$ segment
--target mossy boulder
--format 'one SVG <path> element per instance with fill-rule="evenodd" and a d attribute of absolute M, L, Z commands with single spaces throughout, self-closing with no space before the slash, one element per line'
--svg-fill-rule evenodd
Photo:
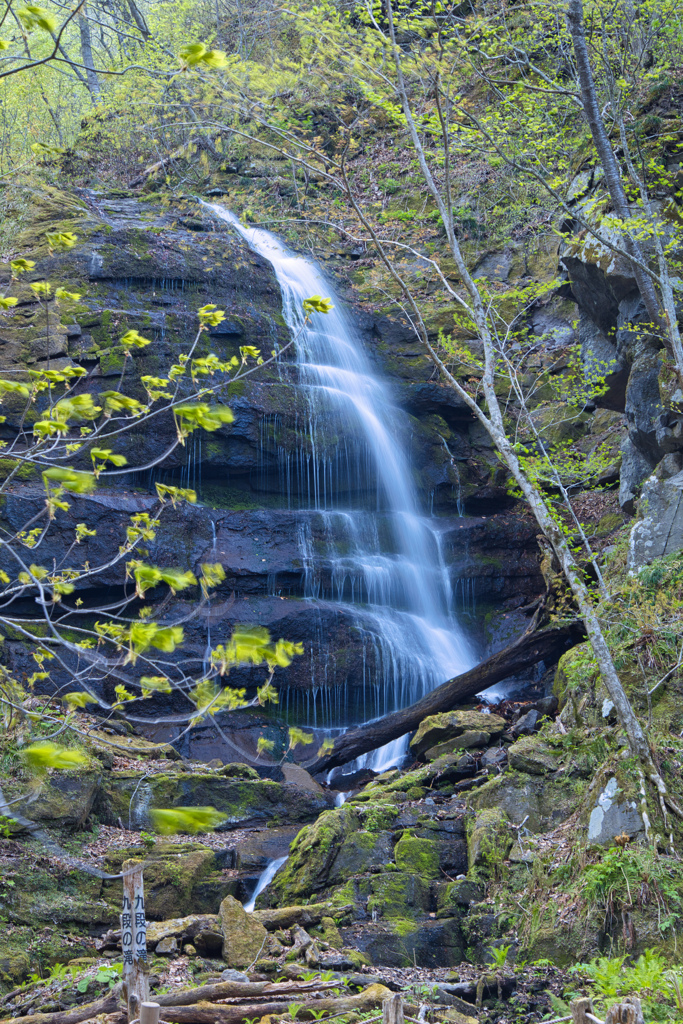
<path fill-rule="evenodd" d="M 187 915 L 196 909 L 193 898 L 193 888 L 209 875 L 215 864 L 215 855 L 213 850 L 207 848 L 186 853 L 179 851 L 160 860 L 156 855 L 145 863 L 145 903 L 148 916 L 153 919 L 163 920 Z"/>
<path fill-rule="evenodd" d="M 507 856 L 512 842 L 512 838 L 509 819 L 505 811 L 496 806 L 477 811 L 468 839 L 468 851 L 470 868 L 480 867 L 493 874 Z"/>
<path fill-rule="evenodd" d="M 558 757 L 536 736 L 525 736 L 518 740 L 508 748 L 508 756 L 510 768 L 533 775 L 541 775 L 556 771 L 559 766 Z"/>
<path fill-rule="evenodd" d="M 369 884 L 371 893 L 367 905 L 368 911 L 376 910 L 382 918 L 413 920 L 430 909 L 430 888 L 428 880 L 424 880 L 417 875 L 403 871 L 396 871 L 374 877 Z"/>
<path fill-rule="evenodd" d="M 438 878 L 440 874 L 440 861 L 438 845 L 434 840 L 427 838 L 420 838 L 405 832 L 396 845 L 394 852 L 394 857 L 397 867 L 402 871 L 413 873 L 425 879 Z"/>
<path fill-rule="evenodd" d="M 206 931 L 219 932 L 220 928 L 220 922 L 217 915 L 204 915 L 194 914 L 188 916 L 161 921 L 148 923 L 147 930 L 147 941 L 148 947 L 153 948 L 159 942 L 166 938 L 173 937 L 181 939 L 194 939 L 196 935 Z"/>
<path fill-rule="evenodd" d="M 431 748 L 462 735 L 467 732 L 487 733 L 489 738 L 500 734 L 506 726 L 505 720 L 499 716 L 473 711 L 449 711 L 426 717 L 421 723 L 409 745 L 416 757 L 420 757 Z"/>
<path fill-rule="evenodd" d="M 420 922 L 410 918 L 357 922 L 349 928 L 341 928 L 344 941 L 369 957 L 373 964 L 391 967 L 412 967 L 417 963 L 431 968 L 440 967 L 449 967 L 462 961 L 464 957 L 464 946 L 459 918 L 455 917 L 443 920 L 424 920 Z"/>
<path fill-rule="evenodd" d="M 484 893 L 484 886 L 471 879 L 459 879 L 438 887 L 437 893 L 437 917 L 453 916 L 461 908 L 468 907 L 472 904 L 482 900 Z"/>
<path fill-rule="evenodd" d="M 13 986 L 23 980 L 28 974 L 32 964 L 32 960 L 26 948 L 33 932 L 28 928 L 14 928 L 11 934 L 6 934 L 0 937 L 0 980 L 4 985 Z"/>
<path fill-rule="evenodd" d="M 334 948 L 340 950 L 343 946 L 343 942 L 340 931 L 333 918 L 328 916 L 323 918 L 321 922 L 321 929 L 324 941 Z"/>
<path fill-rule="evenodd" d="M 87 769 L 62 771 L 46 775 L 20 805 L 21 812 L 32 820 L 58 827 L 76 829 L 84 826 L 94 806 L 101 779 L 99 770 Z"/>
<path fill-rule="evenodd" d="M 268 934 L 264 926 L 245 911 L 241 903 L 232 896 L 227 896 L 220 905 L 219 918 L 223 939 L 222 955 L 224 960 L 230 967 L 241 968 L 247 967 L 254 962 L 265 948 Z"/>
<path fill-rule="evenodd" d="M 560 772 L 543 775 L 531 775 L 517 771 L 510 771 L 483 784 L 472 796 L 471 803 L 478 810 L 489 810 L 493 814 L 501 815 L 516 825 L 520 825 L 524 820 L 526 828 L 535 833 L 546 831 L 565 821 L 576 808 L 586 784 L 584 779 L 570 777 Z"/>
<path fill-rule="evenodd" d="M 302 829 L 291 845 L 289 859 L 270 884 L 271 899 L 280 904 L 296 903 L 327 887 L 331 868 L 347 836 L 359 829 L 359 819 L 352 806 L 345 805 L 340 808 L 328 811 L 320 815 L 316 822 Z"/>
<path fill-rule="evenodd" d="M 586 432 L 590 418 L 588 414 L 570 409 L 565 402 L 548 402 L 534 410 L 532 414 L 532 419 L 540 436 L 549 444 L 559 444 L 565 441 L 575 440 Z"/>
<path fill-rule="evenodd" d="M 274 824 L 310 821 L 332 804 L 332 796 L 302 791 L 294 787 L 268 780 L 225 777 L 214 773 L 169 772 L 156 774 L 143 779 L 140 772 L 121 772 L 106 779 L 98 799 L 97 811 L 103 823 L 116 824 L 119 817 L 130 822 L 132 827 L 142 829 L 150 827 L 149 809 L 153 807 L 196 806 L 211 806 L 226 815 L 226 825 L 236 826 L 263 823 Z"/>
<path fill-rule="evenodd" d="M 347 880 L 355 875 L 371 871 L 377 871 L 393 859 L 393 845 L 391 833 L 387 832 L 372 832 L 358 831 L 347 836 L 337 854 L 328 876 L 328 881 L 333 884 Z"/>
<path fill-rule="evenodd" d="M 488 746 L 490 739 L 490 733 L 482 731 L 468 730 L 453 738 L 428 749 L 424 755 L 425 759 L 432 761 L 445 754 L 446 755 L 462 750 L 466 750 Z"/>

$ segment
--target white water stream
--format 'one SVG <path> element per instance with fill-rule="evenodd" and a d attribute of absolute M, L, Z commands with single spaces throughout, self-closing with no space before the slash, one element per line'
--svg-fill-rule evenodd
<path fill-rule="evenodd" d="M 243 905 L 246 912 L 251 913 L 255 908 L 255 903 L 257 898 L 264 889 L 269 885 L 279 868 L 282 867 L 289 857 L 285 856 L 280 858 L 272 860 L 269 862 L 259 878 L 255 889 L 250 900 Z"/>
<path fill-rule="evenodd" d="M 217 217 L 230 224 L 251 247 L 271 262 L 281 288 L 284 318 L 291 333 L 299 335 L 304 321 L 303 300 L 317 294 L 331 298 L 335 308 L 328 314 L 312 314 L 312 326 L 305 328 L 295 347 L 300 383 L 307 395 L 309 414 L 305 429 L 314 447 L 332 418 L 347 424 L 348 436 L 339 438 L 348 477 L 376 480 L 376 509 L 348 509 L 348 490 L 336 486 L 330 462 L 309 460 L 307 491 L 311 508 L 318 510 L 324 521 L 325 551 L 314 543 L 310 530 L 310 517 L 302 517 L 299 542 L 306 575 L 304 596 L 309 600 L 333 602 L 353 611 L 366 653 L 365 668 L 376 697 L 367 716 L 370 720 L 415 702 L 439 684 L 471 667 L 476 660 L 454 614 L 452 586 L 441 550 L 438 521 L 429 517 L 420 507 L 411 469 L 401 439 L 407 416 L 392 402 L 387 386 L 371 368 L 359 335 L 327 280 L 311 262 L 292 253 L 268 231 L 244 227 L 232 213 L 217 204 L 206 204 Z M 361 763 L 380 771 L 400 762 L 408 747 L 405 736 L 361 759 Z M 325 589 L 316 568 L 321 558 L 332 567 L 331 584 Z"/>

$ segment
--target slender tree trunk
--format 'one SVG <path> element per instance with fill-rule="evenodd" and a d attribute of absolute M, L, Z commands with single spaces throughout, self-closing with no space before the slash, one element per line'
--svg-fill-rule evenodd
<path fill-rule="evenodd" d="M 82 62 L 86 70 L 87 85 L 94 105 L 100 104 L 100 86 L 98 77 L 94 67 L 92 48 L 92 42 L 90 24 L 87 17 L 87 6 L 85 3 L 79 16 L 79 26 L 80 30 Z"/>
<path fill-rule="evenodd" d="M 605 180 L 615 212 L 624 221 L 630 219 L 631 213 L 629 203 L 624 189 L 621 171 L 605 127 L 599 106 L 585 35 L 582 0 L 568 0 L 568 21 L 573 43 L 576 65 L 584 112 L 605 176 Z M 638 266 L 632 263 L 633 272 L 639 290 L 653 324 L 665 331 L 667 341 L 675 361 L 679 376 L 683 381 L 683 348 L 677 328 L 672 330 L 671 314 L 668 309 L 663 316 L 659 298 L 652 279 Z M 641 263 L 648 262 L 639 243 L 625 231 L 624 242 L 628 254 Z"/>

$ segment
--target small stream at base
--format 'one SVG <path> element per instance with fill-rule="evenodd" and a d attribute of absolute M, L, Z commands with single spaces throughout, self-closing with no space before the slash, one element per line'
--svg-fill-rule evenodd
<path fill-rule="evenodd" d="M 324 542 L 314 541 L 310 531 L 310 515 L 302 517 L 298 541 L 305 573 L 304 598 L 312 603 L 323 601 L 351 614 L 363 646 L 363 686 L 377 692 L 377 704 L 367 721 L 412 704 L 442 682 L 470 668 L 477 660 L 456 618 L 452 585 L 442 551 L 438 520 L 429 516 L 421 507 L 405 445 L 407 416 L 393 401 L 387 385 L 373 369 L 365 353 L 360 336 L 329 283 L 314 264 L 290 251 L 268 231 L 244 227 L 232 213 L 217 204 L 203 204 L 242 236 L 250 247 L 271 262 L 281 288 L 284 319 L 292 335 L 300 336 L 296 346 L 296 367 L 308 415 L 300 430 L 308 437 L 308 505 L 324 519 Z M 407 751 L 406 735 L 360 759 L 355 766 L 381 771 L 401 763 Z M 315 314 L 304 328 L 303 300 L 316 294 L 331 298 L 335 308 L 328 314 Z M 331 450 L 342 451 L 343 486 L 328 471 Z M 363 492 L 364 500 L 356 508 L 348 495 Z M 363 723 L 356 720 L 337 723 L 342 729 Z"/>
<path fill-rule="evenodd" d="M 282 857 L 269 861 L 266 867 L 259 878 L 255 889 L 249 901 L 243 905 L 246 912 L 249 913 L 253 912 L 255 908 L 255 901 L 260 894 L 271 882 L 279 868 L 283 866 L 289 857 L 287 855 Z"/>

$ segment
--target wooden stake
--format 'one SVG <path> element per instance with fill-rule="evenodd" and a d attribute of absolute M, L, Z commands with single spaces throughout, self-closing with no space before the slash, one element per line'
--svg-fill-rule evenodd
<path fill-rule="evenodd" d="M 592 1024 L 587 1014 L 593 1015 L 593 1008 L 591 999 L 587 997 L 583 997 L 573 1000 L 571 1004 L 572 1020 L 573 1024 Z"/>
<path fill-rule="evenodd" d="M 404 1024 L 403 1000 L 400 993 L 396 993 L 389 998 L 384 1000 L 382 1004 L 383 1016 L 383 1024 Z"/>
<path fill-rule="evenodd" d="M 644 1020 L 640 1000 L 634 996 L 624 998 L 623 1002 L 614 1005 L 607 1011 L 605 1024 L 643 1024 Z"/>
<path fill-rule="evenodd" d="M 155 1002 L 143 1002 L 140 1007 L 140 1024 L 159 1024 L 160 1012 L 160 1005 Z"/>
<path fill-rule="evenodd" d="M 123 957 L 123 968 L 122 977 L 125 987 L 129 1024 L 141 1015 L 141 1006 L 148 1000 L 149 992 L 146 940 L 146 927 L 142 863 L 132 860 L 128 860 L 123 863 L 123 908 L 121 916 L 121 937 Z"/>

